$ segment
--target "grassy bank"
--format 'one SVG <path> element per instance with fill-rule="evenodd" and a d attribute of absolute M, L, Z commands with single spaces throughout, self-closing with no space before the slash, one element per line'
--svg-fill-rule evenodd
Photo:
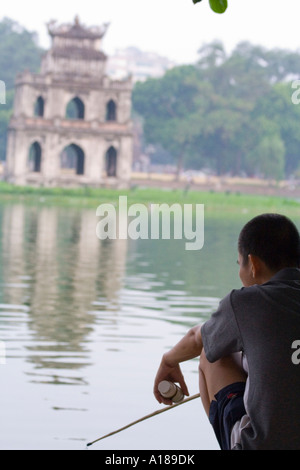
<path fill-rule="evenodd" d="M 160 204 L 164 203 L 171 204 L 177 203 L 182 204 L 205 204 L 205 212 L 213 215 L 232 214 L 252 214 L 264 212 L 280 212 L 289 215 L 300 215 L 300 202 L 289 198 L 272 196 L 250 195 L 240 193 L 196 191 L 170 190 L 151 188 L 140 188 L 136 187 L 128 190 L 120 190 L 97 188 L 79 188 L 75 189 L 59 188 L 43 188 L 15 186 L 1 181 L 0 186 L 0 200 L 14 202 L 21 201 L 25 203 L 39 205 L 57 205 L 81 208 L 97 208 L 99 204 L 106 203 L 112 203 L 117 206 L 120 194 L 128 196 L 128 204 L 139 203 L 148 204 L 155 203 Z"/>

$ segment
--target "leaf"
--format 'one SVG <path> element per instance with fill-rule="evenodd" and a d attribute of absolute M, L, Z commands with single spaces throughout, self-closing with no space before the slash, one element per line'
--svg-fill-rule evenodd
<path fill-rule="evenodd" d="M 195 4 L 200 2 L 203 0 L 193 0 L 194 5 Z"/>
<path fill-rule="evenodd" d="M 209 3 L 212 10 L 217 13 L 224 13 L 226 10 L 228 5 L 227 0 L 209 0 Z"/>

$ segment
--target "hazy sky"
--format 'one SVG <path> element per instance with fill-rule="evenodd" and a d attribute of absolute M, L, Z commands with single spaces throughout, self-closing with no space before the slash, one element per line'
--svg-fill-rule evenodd
<path fill-rule="evenodd" d="M 29 30 L 38 32 L 40 43 L 43 47 L 49 47 L 49 40 L 45 23 L 54 18 L 60 22 L 72 22 L 77 13 L 82 22 L 87 25 L 97 25 L 110 21 L 110 26 L 103 43 L 103 50 L 110 55 L 115 49 L 130 46 L 136 46 L 143 50 L 153 51 L 181 63 L 196 61 L 197 51 L 202 45 L 216 39 L 221 39 L 229 52 L 239 41 L 248 40 L 254 44 L 264 45 L 268 48 L 276 47 L 300 51 L 300 0 L 228 0 L 229 6 L 227 11 L 223 16 L 211 12 L 207 0 L 195 5 L 189 0 L 50 0 L 42 2 L 38 0 L 10 0 L 2 4 L 2 15 L 14 19 Z"/>

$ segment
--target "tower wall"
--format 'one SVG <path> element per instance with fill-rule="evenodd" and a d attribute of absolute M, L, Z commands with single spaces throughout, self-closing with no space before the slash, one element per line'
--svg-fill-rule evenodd
<path fill-rule="evenodd" d="M 7 180 L 19 185 L 34 184 L 48 186 L 108 185 L 117 186 L 127 186 L 130 180 L 132 160 L 132 139 L 131 102 L 132 80 L 113 81 L 104 74 L 106 56 L 97 48 L 104 33 L 94 32 L 81 26 L 77 20 L 76 24 L 51 29 L 52 47 L 42 60 L 41 74 L 22 73 L 17 76 L 16 83 L 14 109 L 9 127 L 7 151 L 6 176 Z M 112 147 L 116 157 L 115 169 L 108 171 L 108 161 L 110 157 L 107 153 Z M 70 104 L 78 115 L 70 116 L 68 111 Z"/>

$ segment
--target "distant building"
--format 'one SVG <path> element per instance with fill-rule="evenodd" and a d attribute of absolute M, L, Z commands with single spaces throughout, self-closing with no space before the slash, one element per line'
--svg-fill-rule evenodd
<path fill-rule="evenodd" d="M 105 186 L 127 186 L 131 176 L 132 154 L 132 141 L 131 104 L 132 80 L 128 77 L 121 80 L 114 80 L 105 74 L 107 58 L 101 49 L 101 41 L 107 29 L 107 24 L 97 27 L 84 27 L 76 17 L 74 24 L 57 25 L 55 21 L 48 23 L 48 31 L 52 40 L 52 46 L 42 59 L 40 74 L 33 74 L 28 71 L 19 74 L 16 80 L 14 110 L 9 127 L 6 166 L 6 180 L 20 185 L 35 184 L 49 186 L 76 186 L 80 185 Z"/>
<path fill-rule="evenodd" d="M 149 78 L 154 78 L 163 76 L 166 71 L 176 65 L 175 63 L 166 58 L 161 56 L 154 52 L 142 51 L 135 47 L 129 47 L 124 49 L 119 49 L 109 57 L 107 67 L 107 72 L 110 77 L 114 79 L 121 79 L 131 74 L 134 82 L 139 81 L 143 81 Z"/>

